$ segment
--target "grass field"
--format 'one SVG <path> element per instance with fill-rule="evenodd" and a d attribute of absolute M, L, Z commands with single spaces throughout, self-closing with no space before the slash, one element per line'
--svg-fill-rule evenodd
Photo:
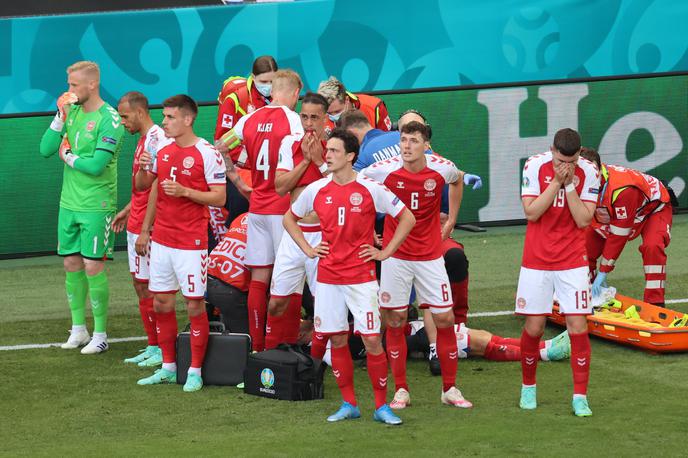
<path fill-rule="evenodd" d="M 90 356 L 54 348 L 0 352 L 2 419 L 0 423 L 0 454 L 7 456 L 118 456 L 168 455 L 301 456 L 411 455 L 652 456 L 684 455 L 688 419 L 682 401 L 688 373 L 688 356 L 649 354 L 594 339 L 589 400 L 595 416 L 583 420 L 570 414 L 571 374 L 568 362 L 539 364 L 538 410 L 523 413 L 517 406 L 520 387 L 519 363 L 498 363 L 477 359 L 459 361 L 459 386 L 476 407 L 470 411 L 439 405 L 441 379 L 430 376 L 424 361 L 409 362 L 409 378 L 414 405 L 402 412 L 403 427 L 388 427 L 372 422 L 372 394 L 366 373 L 356 368 L 356 382 L 363 418 L 339 424 L 327 424 L 324 418 L 339 406 L 339 392 L 329 371 L 326 375 L 326 397 L 321 401 L 294 403 L 251 397 L 231 387 L 205 387 L 200 393 L 184 394 L 179 386 L 138 387 L 134 382 L 150 371 L 123 365 L 122 359 L 135 353 L 145 342 L 114 343 L 106 354 Z M 0 261 L 0 346 L 65 341 L 70 324 L 64 292 L 64 274 L 58 257 Z M 490 228 L 487 233 L 456 232 L 456 237 L 465 243 L 471 271 L 470 303 L 472 313 L 512 309 L 525 227 Z M 120 252 L 108 267 L 111 289 L 109 337 L 141 336 L 142 332 L 124 254 Z M 688 299 L 688 216 L 676 216 L 668 266 L 667 299 Z M 623 294 L 641 298 L 644 282 L 637 240 L 627 247 L 609 281 Z M 469 325 L 505 336 L 519 336 L 522 321 L 514 316 L 469 318 Z M 561 330 L 549 325 L 546 336 L 550 337 Z M 688 302 L 670 306 L 688 312 Z"/>

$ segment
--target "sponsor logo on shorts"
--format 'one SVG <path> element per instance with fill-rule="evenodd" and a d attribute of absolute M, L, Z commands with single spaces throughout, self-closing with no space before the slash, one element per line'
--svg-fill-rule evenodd
<path fill-rule="evenodd" d="M 436 188 L 437 184 L 435 180 L 433 179 L 427 179 L 424 183 L 424 189 L 428 191 L 432 191 Z"/>
<path fill-rule="evenodd" d="M 517 305 L 519 309 L 524 309 L 526 306 L 526 301 L 523 297 L 519 297 L 517 300 Z"/>
<path fill-rule="evenodd" d="M 389 303 L 391 299 L 391 294 L 385 291 L 381 293 L 380 298 L 381 302 L 387 304 L 385 303 Z"/>
<path fill-rule="evenodd" d="M 96 124 L 95 121 L 89 121 L 86 127 L 87 131 L 92 131 L 95 127 Z"/>
<path fill-rule="evenodd" d="M 189 156 L 187 156 L 183 161 L 183 166 L 188 169 L 192 167 L 194 167 L 193 166 L 195 162 L 193 157 Z"/>
<path fill-rule="evenodd" d="M 363 197 L 360 193 L 356 192 L 355 192 L 350 195 L 350 203 L 355 206 L 357 206 L 361 205 L 363 201 Z"/>
<path fill-rule="evenodd" d="M 115 145 L 117 144 L 117 140 L 111 137 L 105 136 L 104 135 L 101 139 L 103 142 Z"/>

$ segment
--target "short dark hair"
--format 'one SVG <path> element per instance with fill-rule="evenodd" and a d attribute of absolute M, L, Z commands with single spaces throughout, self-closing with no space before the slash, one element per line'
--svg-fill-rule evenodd
<path fill-rule="evenodd" d="M 580 152 L 580 156 L 592 162 L 597 165 L 598 170 L 601 170 L 601 159 L 599 154 L 594 148 L 581 147 Z"/>
<path fill-rule="evenodd" d="M 343 142 L 346 153 L 355 153 L 352 163 L 355 163 L 358 157 L 360 145 L 358 139 L 352 134 L 346 130 L 340 127 L 333 129 L 328 139 L 338 138 Z"/>
<path fill-rule="evenodd" d="M 554 137 L 553 145 L 556 149 L 558 151 L 565 156 L 573 156 L 581 149 L 581 140 L 578 132 L 569 128 L 564 128 L 557 131 Z"/>
<path fill-rule="evenodd" d="M 256 58 L 253 63 L 252 70 L 252 75 L 258 75 L 260 74 L 278 70 L 278 66 L 273 56 L 268 55 L 264 55 Z"/>
<path fill-rule="evenodd" d="M 337 127 L 340 127 L 344 129 L 348 129 L 354 127 L 359 128 L 372 127 L 369 120 L 361 110 L 356 109 L 343 113 L 340 118 L 337 122 Z"/>
<path fill-rule="evenodd" d="M 184 94 L 180 94 L 167 98 L 163 103 L 163 107 L 170 108 L 177 108 L 191 113 L 195 119 L 197 115 L 198 111 L 198 107 L 196 103 L 190 96 Z"/>
<path fill-rule="evenodd" d="M 131 91 L 126 93 L 120 98 L 119 103 L 127 102 L 131 108 L 141 108 L 148 112 L 149 108 L 149 103 L 147 97 L 143 93 L 136 91 Z"/>
<path fill-rule="evenodd" d="M 416 121 L 411 121 L 403 126 L 400 133 L 404 134 L 409 134 L 420 133 L 424 140 L 425 141 L 429 141 L 430 137 L 428 126 L 420 122 Z"/>
<path fill-rule="evenodd" d="M 309 104 L 320 105 L 323 109 L 323 113 L 327 113 L 329 106 L 326 99 L 320 94 L 309 91 L 304 96 L 302 100 L 302 104 Z"/>

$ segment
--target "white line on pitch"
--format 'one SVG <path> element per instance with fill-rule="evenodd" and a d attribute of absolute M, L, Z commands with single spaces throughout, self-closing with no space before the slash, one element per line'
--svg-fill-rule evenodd
<path fill-rule="evenodd" d="M 28 344 L 22 345 L 4 346 L 0 346 L 0 351 L 24 350 L 27 349 L 38 349 L 56 347 L 60 347 L 61 343 L 50 343 L 46 344 Z M 139 337 L 134 337 L 116 338 L 108 339 L 108 343 L 113 343 L 134 341 L 138 341 L 148 339 L 144 336 L 137 336 Z"/>
<path fill-rule="evenodd" d="M 31 344 L 7 346 L 0 346 L 0 351 L 5 351 L 49 348 L 54 347 L 58 347 L 63 343 L 50 343 L 46 344 Z M 469 312 L 468 317 L 482 317 L 505 316 L 514 314 L 514 310 L 509 310 L 507 311 L 484 312 L 470 313 Z M 145 340 L 147 336 L 138 336 L 136 337 L 114 338 L 108 339 L 108 343 L 128 342 Z M 666 304 L 675 304 L 688 303 L 688 298 L 684 298 L 682 299 L 674 299 L 665 301 Z"/>

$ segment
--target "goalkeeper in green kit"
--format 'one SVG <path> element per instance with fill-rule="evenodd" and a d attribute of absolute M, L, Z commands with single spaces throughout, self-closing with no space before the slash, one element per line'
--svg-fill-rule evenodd
<path fill-rule="evenodd" d="M 58 99 L 58 112 L 40 142 L 40 154 L 47 158 L 58 152 L 65 164 L 58 220 L 58 255 L 63 256 L 66 275 L 66 291 L 72 318 L 72 327 L 69 338 L 62 348 L 73 349 L 83 346 L 81 354 L 97 354 L 108 349 L 106 329 L 109 297 L 109 287 L 103 261 L 112 257 L 114 238 L 112 224 L 117 203 L 117 158 L 122 144 L 123 130 L 118 112 L 101 98 L 99 92 L 100 70 L 95 62 L 80 61 L 67 68 L 69 90 Z M 87 295 L 90 299 L 94 323 L 93 339 L 90 338 L 85 322 L 85 308 Z"/>

